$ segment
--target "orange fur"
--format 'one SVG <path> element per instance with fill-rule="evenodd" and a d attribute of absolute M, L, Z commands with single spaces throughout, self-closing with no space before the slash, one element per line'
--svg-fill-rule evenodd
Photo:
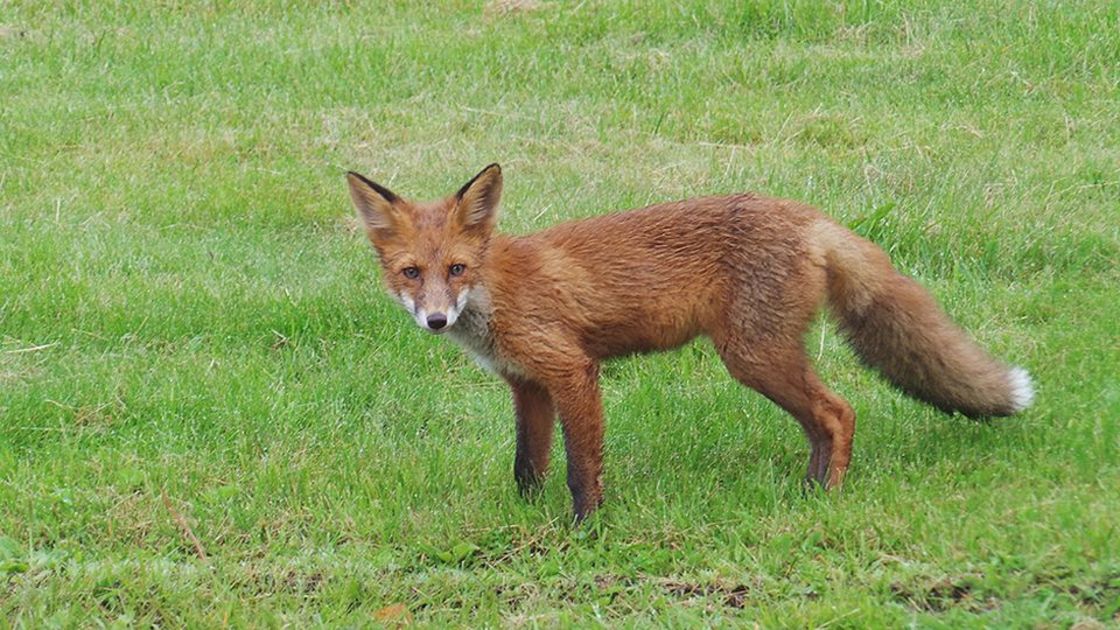
<path fill-rule="evenodd" d="M 709 336 L 732 376 L 779 404 L 799 421 L 812 446 L 807 478 L 831 488 L 840 484 L 850 462 L 855 417 L 850 405 L 819 382 L 803 350 L 803 336 L 819 308 L 827 302 L 860 357 L 909 394 L 945 410 L 958 410 L 971 415 L 1007 415 L 1029 405 L 1031 392 L 1026 372 L 1008 369 L 974 344 L 915 282 L 895 272 L 882 250 L 805 205 L 747 194 L 693 199 L 567 223 L 527 236 L 514 237 L 493 233 L 502 184 L 500 167 L 491 164 L 451 198 L 428 204 L 414 204 L 351 172 L 350 191 L 381 262 L 386 285 L 425 329 L 449 335 L 511 386 L 518 425 L 515 476 L 523 492 L 533 489 L 545 475 L 555 415 L 560 416 L 568 462 L 568 482 L 577 518 L 583 518 L 601 503 L 603 419 L 598 382 L 599 363 L 609 357 L 675 348 L 700 335 Z"/>

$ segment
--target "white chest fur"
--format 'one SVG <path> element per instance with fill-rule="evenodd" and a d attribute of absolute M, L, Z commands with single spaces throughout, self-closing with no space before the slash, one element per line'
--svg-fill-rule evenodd
<path fill-rule="evenodd" d="M 502 357 L 498 351 L 491 326 L 491 311 L 489 296 L 485 290 L 477 287 L 471 290 L 467 303 L 454 325 L 448 330 L 447 335 L 475 359 L 478 364 L 488 371 L 500 375 L 520 376 L 524 374 L 523 369 L 518 365 Z"/>

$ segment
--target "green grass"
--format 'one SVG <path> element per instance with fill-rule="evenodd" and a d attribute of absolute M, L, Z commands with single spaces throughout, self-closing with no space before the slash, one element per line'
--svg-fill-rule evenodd
<path fill-rule="evenodd" d="M 404 3 L 352 8 L 348 3 L 6 3 L 0 11 L 0 617 L 13 625 L 396 625 L 611 626 L 760 624 L 764 626 L 1066 627 L 1079 622 L 1120 623 L 1120 296 L 1120 5 L 1102 0 L 1073 3 L 972 1 L 955 3 L 680 2 Z M 977 424 L 912 403 L 860 368 L 829 325 L 813 330 L 808 341 L 825 381 L 851 401 L 860 419 L 852 472 L 842 493 L 804 496 L 799 485 L 808 449 L 794 422 L 759 396 L 732 383 L 705 342 L 676 353 L 611 363 L 602 379 L 608 423 L 605 509 L 583 528 L 571 528 L 562 452 L 540 498 L 522 502 L 512 481 L 513 423 L 506 391 L 451 346 L 420 332 L 380 290 L 372 252 L 355 229 L 342 174 L 354 168 L 413 198 L 446 195 L 492 160 L 506 169 L 503 227 L 521 233 L 575 217 L 694 195 L 753 190 L 812 202 L 881 244 L 993 352 L 1030 369 L 1038 382 L 1037 405 L 1019 417 Z M 201 561 L 182 524 L 197 536 L 208 560 Z"/>

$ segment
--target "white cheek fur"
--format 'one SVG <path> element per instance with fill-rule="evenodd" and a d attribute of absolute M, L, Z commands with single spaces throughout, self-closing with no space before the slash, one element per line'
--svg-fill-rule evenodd
<path fill-rule="evenodd" d="M 398 300 L 410 314 L 415 316 L 416 311 L 415 308 L 415 303 L 412 297 L 403 292 L 401 292 L 394 295 Z"/>
<path fill-rule="evenodd" d="M 402 291 L 391 293 L 397 300 L 409 313 L 414 319 L 418 326 L 426 330 L 430 330 L 427 321 L 428 311 L 424 308 L 417 308 L 414 298 Z M 468 306 L 471 290 L 469 286 L 459 290 L 455 303 L 448 308 L 447 317 L 447 327 L 452 326 L 458 319 L 463 310 Z"/>
<path fill-rule="evenodd" d="M 421 309 L 417 310 L 415 302 L 413 298 L 402 291 L 402 292 L 394 294 L 403 307 L 407 310 L 421 328 L 428 329 L 426 321 L 427 315 L 425 309 Z"/>
<path fill-rule="evenodd" d="M 447 325 L 450 326 L 454 324 L 463 310 L 466 306 L 469 298 L 470 288 L 466 287 L 461 290 L 456 298 L 456 302 L 449 310 L 447 314 L 448 321 Z"/>

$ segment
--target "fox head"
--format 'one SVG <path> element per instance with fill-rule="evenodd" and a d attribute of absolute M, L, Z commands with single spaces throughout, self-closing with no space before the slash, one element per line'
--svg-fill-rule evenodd
<path fill-rule="evenodd" d="M 452 328 L 471 299 L 471 291 L 481 280 L 479 272 L 497 217 L 497 210 L 502 189 L 502 174 L 498 164 L 491 164 L 464 185 L 455 195 L 435 202 L 419 203 L 408 201 L 357 173 L 349 172 L 347 176 L 351 198 L 381 264 L 386 288 L 406 309 L 421 328 L 439 334 Z"/>

